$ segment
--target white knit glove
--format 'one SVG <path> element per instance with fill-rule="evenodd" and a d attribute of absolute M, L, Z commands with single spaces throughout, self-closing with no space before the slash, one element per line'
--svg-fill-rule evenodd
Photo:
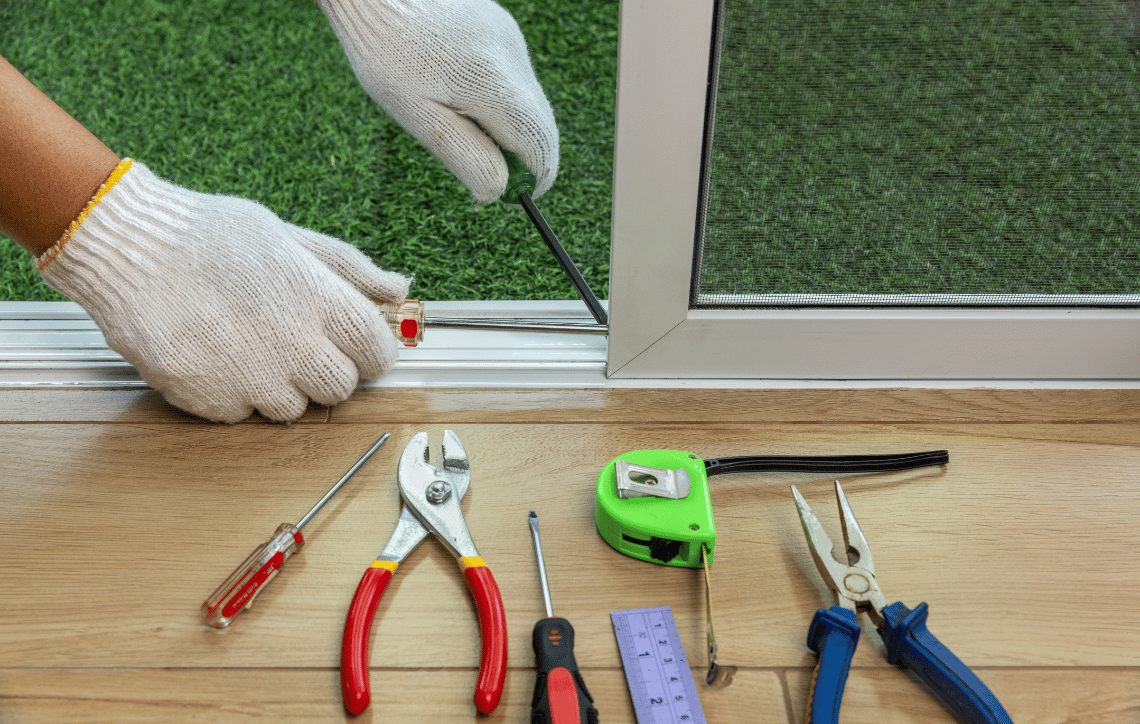
<path fill-rule="evenodd" d="M 535 199 L 551 187 L 558 172 L 559 136 L 552 109 L 536 78 L 521 31 L 511 15 L 492 0 L 317 0 L 339 39 L 362 86 L 381 107 L 419 141 L 468 187 L 478 202 L 491 203 L 504 192 L 508 176 L 506 163 L 498 146 L 515 153 L 536 176 Z"/>
<path fill-rule="evenodd" d="M 352 394 L 360 376 L 376 377 L 397 360 L 397 341 L 371 297 L 385 302 L 404 299 L 410 279 L 378 269 L 361 251 L 339 240 L 286 223 L 262 205 L 241 198 L 197 193 L 160 179 L 139 162 L 125 160 L 59 242 L 36 261 L 46 282 L 81 305 L 104 333 L 108 345 L 135 366 L 142 378 L 175 406 L 210 420 L 236 423 L 257 410 L 272 420 L 291 421 L 303 414 L 309 400 L 331 406 Z"/>

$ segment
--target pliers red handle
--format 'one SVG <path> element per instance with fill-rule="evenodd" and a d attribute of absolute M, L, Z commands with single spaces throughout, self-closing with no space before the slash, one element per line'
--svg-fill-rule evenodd
<path fill-rule="evenodd" d="M 459 504 L 468 487 L 470 476 L 468 458 L 457 436 L 448 429 L 443 439 L 443 467 L 438 470 L 428 464 L 428 433 L 418 432 L 407 445 L 399 463 L 398 482 L 403 505 L 396 527 L 383 551 L 362 577 L 347 615 L 342 644 L 341 671 L 342 693 L 346 710 L 353 715 L 363 712 L 370 703 L 368 644 L 376 608 L 399 563 L 430 533 L 439 538 L 458 560 L 476 605 L 482 637 L 482 653 L 474 700 L 476 710 L 488 715 L 495 709 L 502 695 L 507 665 L 507 645 L 505 611 L 497 583 L 473 543 Z"/>

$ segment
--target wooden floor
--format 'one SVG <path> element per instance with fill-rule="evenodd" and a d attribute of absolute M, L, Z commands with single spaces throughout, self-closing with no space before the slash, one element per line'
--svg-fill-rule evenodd
<path fill-rule="evenodd" d="M 472 483 L 463 505 L 473 537 L 501 587 L 507 611 L 510 665 L 503 702 L 491 716 L 477 716 L 471 702 L 479 649 L 474 607 L 452 558 L 437 541 L 425 540 L 400 569 L 380 605 L 372 640 L 373 707 L 359 721 L 527 723 L 534 676 L 529 632 L 544 611 L 526 514 L 538 511 L 556 611 L 576 626 L 578 658 L 605 724 L 635 722 L 610 618 L 612 610 L 670 605 L 699 683 L 703 676 L 706 623 L 701 573 L 640 562 L 610 550 L 595 531 L 593 486 L 599 470 L 616 455 L 643 447 L 688 450 L 704 458 L 750 454 L 845 454 L 950 450 L 948 467 L 842 479 L 874 553 L 878 580 L 889 602 L 929 603 L 929 628 L 988 684 L 1017 723 L 1113 724 L 1140 721 L 1140 391 L 1007 391 L 391 390 L 362 393 L 332 410 L 313 409 L 297 424 L 208 425 L 175 412 L 150 391 L 0 391 L 0 723 L 325 722 L 348 720 L 340 700 L 338 670 L 341 630 L 358 579 L 386 542 L 399 511 L 394 464 L 412 434 L 425 429 L 437 445 L 445 428 L 456 431 L 471 457 Z M 788 486 L 796 484 L 836 540 L 841 536 L 829 478 L 822 475 L 736 474 L 710 479 L 718 536 L 712 575 L 716 632 L 722 660 L 740 666 L 731 687 L 697 687 L 707 722 L 802 722 L 814 658 L 803 641 L 814 610 L 833 603 L 811 563 Z M 229 629 L 213 630 L 199 619 L 199 604 L 281 522 L 297 520 L 383 432 L 393 437 L 306 529 L 308 544 Z M 885 663 L 877 636 L 866 625 L 842 702 L 844 724 L 938 723 L 955 720 L 910 674 Z"/>

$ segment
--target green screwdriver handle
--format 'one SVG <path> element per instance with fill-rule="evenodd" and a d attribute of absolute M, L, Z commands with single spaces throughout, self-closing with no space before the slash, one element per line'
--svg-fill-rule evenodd
<path fill-rule="evenodd" d="M 529 170 L 513 152 L 503 150 L 503 155 L 506 160 L 508 169 L 508 179 L 505 191 L 500 199 L 507 203 L 520 204 L 520 195 L 524 193 L 529 195 L 534 193 L 537 183 L 535 175 Z"/>

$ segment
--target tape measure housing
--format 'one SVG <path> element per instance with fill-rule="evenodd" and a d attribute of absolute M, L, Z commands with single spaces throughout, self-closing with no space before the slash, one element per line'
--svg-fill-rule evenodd
<path fill-rule="evenodd" d="M 618 552 L 631 557 L 663 565 L 693 568 L 703 568 L 701 551 L 704 546 L 711 564 L 715 547 L 715 531 L 704 461 L 698 456 L 685 451 L 669 450 L 637 450 L 618 456 L 601 471 L 596 484 L 596 526 L 603 539 Z M 646 489 L 646 481 L 655 485 L 651 470 L 656 469 L 662 473 L 682 472 L 688 480 L 688 492 L 682 497 L 659 497 L 655 495 L 624 497 L 619 489 L 618 462 L 630 463 L 623 467 L 640 475 L 640 482 L 622 487 Z"/>

